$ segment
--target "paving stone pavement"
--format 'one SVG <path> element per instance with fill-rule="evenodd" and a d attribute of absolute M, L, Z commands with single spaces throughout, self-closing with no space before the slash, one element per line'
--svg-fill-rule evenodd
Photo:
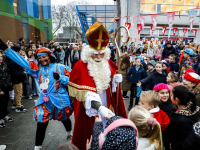
<path fill-rule="evenodd" d="M 7 125 L 3 128 L 0 128 L 0 145 L 5 145 L 7 146 L 6 150 L 33 150 L 35 145 L 34 143 L 35 141 L 35 137 L 37 122 L 33 120 L 33 111 L 35 102 L 33 101 L 37 99 L 35 95 L 32 100 L 23 99 L 23 104 L 26 109 L 28 109 L 28 112 L 24 113 L 16 113 L 15 110 L 11 110 L 11 100 L 9 103 L 9 109 L 8 107 L 9 112 L 9 116 L 13 118 L 15 122 L 11 122 L 5 124 Z M 46 132 L 45 140 L 44 141 L 42 147 L 43 150 L 56 150 L 57 147 L 61 144 L 65 142 L 67 142 L 66 138 L 67 134 L 63 125 L 60 121 L 51 120 L 48 125 Z M 124 100 L 126 108 L 128 108 L 129 100 Z M 74 122 L 74 118 L 73 114 L 70 118 L 72 121 L 73 124 Z"/>

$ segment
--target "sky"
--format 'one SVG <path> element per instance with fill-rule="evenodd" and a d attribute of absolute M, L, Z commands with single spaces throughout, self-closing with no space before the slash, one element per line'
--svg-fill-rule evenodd
<path fill-rule="evenodd" d="M 114 5 L 114 1 L 112 0 L 84 0 L 94 5 L 103 5 L 107 4 L 110 5 L 108 4 Z M 65 5 L 66 3 L 74 1 L 75 0 L 51 0 L 52 5 Z"/>

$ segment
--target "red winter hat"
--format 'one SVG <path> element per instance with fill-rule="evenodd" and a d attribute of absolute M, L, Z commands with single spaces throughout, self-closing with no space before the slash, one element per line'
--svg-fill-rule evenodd
<path fill-rule="evenodd" d="M 197 84 L 197 86 L 200 82 L 200 76 L 198 74 L 191 72 L 189 73 L 188 73 L 184 75 L 184 79 L 186 79 L 192 82 Z"/>
<path fill-rule="evenodd" d="M 184 72 L 184 74 L 190 73 L 191 72 L 196 73 L 193 69 L 189 68 L 190 69 L 186 69 Z"/>

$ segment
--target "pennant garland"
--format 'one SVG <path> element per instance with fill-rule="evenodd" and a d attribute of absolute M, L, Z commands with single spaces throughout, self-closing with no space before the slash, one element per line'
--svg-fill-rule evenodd
<path fill-rule="evenodd" d="M 157 15 L 151 15 L 151 17 L 153 25 L 154 31 L 156 29 L 157 23 Z"/>
<path fill-rule="evenodd" d="M 173 13 L 167 13 L 167 17 L 169 26 L 169 29 L 172 29 L 174 19 L 175 13 L 176 12 L 171 12 Z"/>
<path fill-rule="evenodd" d="M 151 25 L 151 32 L 152 36 L 153 34 L 155 30 L 154 31 L 154 27 L 155 26 Z"/>
<path fill-rule="evenodd" d="M 125 25 L 125 27 L 129 28 L 127 29 L 129 30 L 131 26 L 131 23 L 126 22 Z"/>
<path fill-rule="evenodd" d="M 197 30 L 198 29 L 192 29 L 194 37 L 196 36 Z"/>
<path fill-rule="evenodd" d="M 145 17 L 144 16 L 140 16 L 140 18 L 139 16 L 140 22 L 142 26 L 142 30 L 144 30 Z"/>
<path fill-rule="evenodd" d="M 188 12 L 189 21 L 190 25 L 190 31 L 191 31 L 193 27 L 194 19 L 197 15 L 198 11 L 197 9 L 193 9 L 195 10 L 190 10 L 186 11 Z"/>
<path fill-rule="evenodd" d="M 137 24 L 138 34 L 139 35 L 141 31 L 142 25 L 141 24 Z"/>
<path fill-rule="evenodd" d="M 187 28 L 183 28 L 183 31 L 184 37 L 187 31 Z"/>
<path fill-rule="evenodd" d="M 173 27 L 173 36 L 175 36 L 176 32 L 178 29 L 178 28 Z"/>
<path fill-rule="evenodd" d="M 166 31 L 166 28 L 168 27 L 162 26 L 162 29 L 163 37 Z"/>

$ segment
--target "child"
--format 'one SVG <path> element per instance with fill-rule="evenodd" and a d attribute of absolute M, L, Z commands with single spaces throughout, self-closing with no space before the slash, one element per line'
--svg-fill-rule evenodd
<path fill-rule="evenodd" d="M 160 44 L 159 44 L 157 48 L 155 49 L 154 54 L 154 55 L 156 59 L 160 59 L 162 55 L 163 50 Z"/>
<path fill-rule="evenodd" d="M 169 88 L 170 92 L 170 97 L 172 95 L 172 91 L 175 86 L 179 85 L 178 80 L 178 73 L 176 72 L 170 72 L 167 77 L 167 84 Z"/>
<path fill-rule="evenodd" d="M 156 62 L 153 60 L 149 61 L 149 63 L 147 64 L 148 70 L 146 72 L 146 76 L 148 77 L 154 70 L 154 69 Z"/>
<path fill-rule="evenodd" d="M 137 93 L 138 89 L 136 85 L 136 84 L 138 81 L 143 79 L 144 77 L 145 79 L 145 71 L 141 64 L 141 60 L 138 58 L 136 58 L 135 61 L 135 65 L 132 66 L 129 71 L 127 75 L 127 77 L 131 82 L 131 95 L 130 102 L 128 110 L 130 111 L 133 106 L 133 98 L 136 97 L 135 105 L 138 105 L 140 93 L 138 96 Z"/>
<path fill-rule="evenodd" d="M 144 108 L 140 106 L 136 106 L 129 112 L 128 117 L 130 120 L 134 122 L 138 130 L 139 134 L 138 150 L 161 150 L 163 149 L 162 140 L 162 136 L 160 126 L 158 122 L 157 122 L 155 118 L 152 118 L 151 114 L 145 109 Z"/>
<path fill-rule="evenodd" d="M 192 57 L 194 54 L 193 50 L 188 48 L 189 49 L 185 49 L 184 53 L 184 57 L 186 60 L 183 65 L 181 69 L 180 75 L 180 79 L 182 77 L 183 73 L 186 69 L 192 68 L 193 70 L 195 63 L 196 65 L 196 60 Z"/>
<path fill-rule="evenodd" d="M 169 65 L 170 71 L 173 71 L 178 72 L 179 70 L 179 65 L 178 64 L 175 60 L 176 56 L 173 54 L 172 53 L 169 57 Z"/>
<path fill-rule="evenodd" d="M 167 61 L 163 60 L 162 61 L 163 65 L 163 69 L 168 75 L 169 70 L 168 69 L 168 65 Z"/>
<path fill-rule="evenodd" d="M 99 117 L 96 117 L 95 122 L 93 126 L 93 138 L 92 136 L 89 142 L 87 139 L 86 149 L 89 150 L 100 150 L 100 146 L 102 146 L 101 150 L 136 150 L 137 148 L 138 137 L 138 132 L 135 126 L 131 121 L 127 119 L 123 119 L 122 117 L 118 116 L 109 117 L 106 119 L 109 119 L 106 125 L 106 129 L 119 124 L 115 121 L 119 121 L 121 118 L 123 122 L 124 120 L 130 123 L 130 125 L 119 126 L 112 130 L 106 135 L 102 136 L 99 134 L 104 133 L 105 133 L 103 129 L 103 125 L 102 123 L 101 116 L 97 116 Z M 99 140 L 101 145 L 99 145 Z M 103 141 L 104 139 L 104 143 L 102 143 Z"/>
<path fill-rule="evenodd" d="M 153 59 L 151 58 L 153 57 L 149 56 L 147 58 L 147 64 Z"/>
<path fill-rule="evenodd" d="M 194 73 L 188 73 L 184 75 L 183 85 L 187 87 L 193 94 L 195 94 L 197 106 L 199 106 L 200 108 L 200 83 L 199 85 L 200 81 L 200 76 L 198 74 Z"/>
<path fill-rule="evenodd" d="M 130 83 L 130 82 L 127 77 L 127 72 L 129 71 L 130 65 L 130 61 L 129 56 L 125 56 L 122 60 L 120 67 L 122 76 L 123 77 L 122 84 L 123 97 L 124 99 L 129 98 L 127 95 L 127 93 L 130 89 L 131 84 Z"/>
<path fill-rule="evenodd" d="M 150 90 L 148 91 L 143 91 L 141 92 L 140 101 L 139 105 L 144 108 L 148 110 L 153 116 L 160 124 L 161 126 L 161 130 L 164 131 L 167 127 L 170 121 L 168 115 L 157 106 L 160 104 L 160 97 L 157 92 Z"/>
<path fill-rule="evenodd" d="M 158 92 L 158 93 L 160 96 L 160 101 L 161 103 L 159 104 L 159 108 L 165 112 L 168 116 L 170 115 L 174 107 L 174 106 L 171 101 L 170 98 L 170 92 L 169 88 L 167 84 L 160 83 L 156 85 L 153 90 L 157 92 Z"/>
<path fill-rule="evenodd" d="M 195 100 L 196 102 L 195 95 L 189 91 L 187 87 L 180 85 L 175 87 L 174 86 L 172 97 L 171 95 L 171 100 L 174 105 L 175 105 L 177 109 L 173 111 L 171 115 L 170 116 L 170 122 L 165 132 L 164 140 L 165 149 L 168 150 L 182 150 L 183 148 L 184 141 L 187 137 L 189 133 L 193 130 L 193 124 L 197 122 L 199 119 L 199 108 L 200 107 L 196 106 Z"/>
<path fill-rule="evenodd" d="M 138 86 L 149 84 L 149 89 L 147 90 L 153 90 L 154 86 L 159 83 L 167 83 L 166 80 L 167 75 L 165 71 L 161 70 L 164 68 L 162 67 L 163 63 L 161 62 L 156 62 L 155 69 L 151 75 L 142 80 L 141 80 L 137 83 L 137 87 Z"/>

